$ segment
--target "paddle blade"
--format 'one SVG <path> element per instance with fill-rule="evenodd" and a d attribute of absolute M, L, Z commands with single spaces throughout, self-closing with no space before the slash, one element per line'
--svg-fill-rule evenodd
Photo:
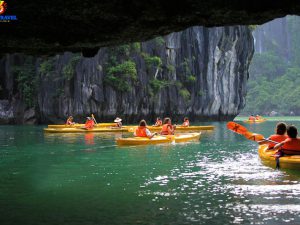
<path fill-rule="evenodd" d="M 250 132 L 246 132 L 244 135 L 247 139 L 255 141 L 260 141 L 265 139 L 263 135 L 261 134 L 254 133 Z"/>
<path fill-rule="evenodd" d="M 232 131 L 237 133 L 243 135 L 247 132 L 248 132 L 247 128 L 246 128 L 243 126 L 239 124 L 232 121 L 227 123 L 227 128 Z"/>

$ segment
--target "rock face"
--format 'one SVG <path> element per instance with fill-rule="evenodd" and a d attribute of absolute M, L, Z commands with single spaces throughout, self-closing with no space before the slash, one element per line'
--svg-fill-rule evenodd
<path fill-rule="evenodd" d="M 253 33 L 255 46 L 255 52 L 260 54 L 261 53 L 271 51 L 275 51 L 277 55 L 282 57 L 288 61 L 291 59 L 291 53 L 294 51 L 291 48 L 291 43 L 290 43 L 292 39 L 291 35 L 294 31 L 291 29 L 293 28 L 291 22 L 293 19 L 297 21 L 299 27 L 299 22 L 300 20 L 296 17 L 290 16 L 286 16 L 288 17 L 280 18 L 276 19 L 256 28 Z"/>
<path fill-rule="evenodd" d="M 289 0 L 285 1 L 279 0 L 253 0 L 249 1 L 233 0 L 228 1 L 218 0 L 201 1 L 197 0 L 179 1 L 163 0 L 153 0 L 149 1 L 133 0 L 96 1 L 92 0 L 61 0 L 41 1 L 27 0 L 25 4 L 23 1 L 7 1 L 8 6 L 6 15 L 16 15 L 19 20 L 9 23 L 1 23 L 0 41 L 0 53 L 12 53 L 19 52 L 36 55 L 61 53 L 65 51 L 83 52 L 84 56 L 94 56 L 100 47 L 122 44 L 137 41 L 144 41 L 159 35 L 163 35 L 182 30 L 195 25 L 208 26 L 261 24 L 278 17 L 282 17 L 288 14 L 300 14 L 300 0 Z"/>
<path fill-rule="evenodd" d="M 174 119 L 181 121 L 184 116 L 188 116 L 193 120 L 224 120 L 231 119 L 238 114 L 245 104 L 246 84 L 248 77 L 248 69 L 254 48 L 252 35 L 250 29 L 245 26 L 232 26 L 215 28 L 193 27 L 184 31 L 157 38 L 150 41 L 100 49 L 94 58 L 86 58 L 70 53 L 66 53 L 50 58 L 36 58 L 28 60 L 28 57 L 19 54 L 7 55 L 0 60 L 0 84 L 2 88 L 0 95 L 0 111 L 1 122 L 14 123 L 38 122 L 43 123 L 58 123 L 64 121 L 68 115 L 73 115 L 77 120 L 81 120 L 92 112 L 99 121 L 110 121 L 117 116 L 121 117 L 127 122 L 136 122 L 141 119 L 153 120 L 157 116 L 170 116 Z M 20 72 L 29 71 L 32 66 L 34 74 L 23 78 Z M 28 86 L 35 86 L 33 94 L 25 88 Z M 18 73 L 14 71 L 17 64 L 22 66 Z M 26 97 L 33 96 L 34 104 L 30 103 Z"/>

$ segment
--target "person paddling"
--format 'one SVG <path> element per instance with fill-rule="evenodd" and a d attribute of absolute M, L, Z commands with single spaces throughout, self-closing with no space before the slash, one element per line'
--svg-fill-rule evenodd
<path fill-rule="evenodd" d="M 274 150 L 278 150 L 277 154 L 276 152 L 276 157 L 280 157 L 284 155 L 300 155 L 300 138 L 297 137 L 298 133 L 297 129 L 295 126 L 291 125 L 289 126 L 287 126 L 287 132 L 288 138 L 280 143 L 275 145 L 274 148 Z"/>
<path fill-rule="evenodd" d="M 157 133 L 153 133 L 153 135 L 147 127 L 147 124 L 145 120 L 141 120 L 139 124 L 138 129 L 137 127 L 134 133 L 134 136 L 139 137 L 148 137 L 150 140 L 153 136 L 157 135 Z"/>
<path fill-rule="evenodd" d="M 171 119 L 167 117 L 166 119 L 165 117 L 163 124 L 161 132 L 161 135 L 173 135 L 175 131 L 176 127 L 176 125 L 173 126 L 171 123 Z"/>
<path fill-rule="evenodd" d="M 95 127 L 95 123 L 93 119 L 94 118 L 89 117 L 87 117 L 87 120 L 84 127 L 86 129 L 93 129 L 94 125 Z"/>
<path fill-rule="evenodd" d="M 251 115 L 248 120 L 251 121 L 255 121 L 255 119 L 254 115 Z"/>
<path fill-rule="evenodd" d="M 74 122 L 73 121 L 73 117 L 71 116 L 69 116 L 66 122 L 66 125 L 73 125 L 76 123 Z"/>
<path fill-rule="evenodd" d="M 189 127 L 190 125 L 190 123 L 188 117 L 186 117 L 185 116 L 184 121 L 182 125 L 184 127 Z"/>
<path fill-rule="evenodd" d="M 287 127 L 285 123 L 281 122 L 276 125 L 275 132 L 276 134 L 271 135 L 267 140 L 265 140 L 258 142 L 260 145 L 264 144 L 268 144 L 268 148 L 269 150 L 273 149 L 276 144 L 271 142 L 268 142 L 268 140 L 271 140 L 277 142 L 282 142 L 288 138 L 288 136 L 286 134 Z"/>
<path fill-rule="evenodd" d="M 162 126 L 162 119 L 161 121 L 160 117 L 157 117 L 155 124 L 152 126 L 159 127 L 157 126 Z"/>
<path fill-rule="evenodd" d="M 122 121 L 121 123 L 122 119 L 118 117 L 113 121 L 117 124 L 113 127 L 120 128 L 122 128 Z"/>

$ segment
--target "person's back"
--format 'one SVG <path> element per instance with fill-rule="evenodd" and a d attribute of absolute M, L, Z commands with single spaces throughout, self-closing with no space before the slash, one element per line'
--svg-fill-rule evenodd
<path fill-rule="evenodd" d="M 165 118 L 164 121 L 164 123 L 162 127 L 161 134 L 162 135 L 173 135 L 175 130 L 175 126 L 172 126 L 171 121 L 171 119 L 169 118 Z"/>
<path fill-rule="evenodd" d="M 148 137 L 147 134 L 147 128 L 144 126 L 138 126 L 140 127 L 136 128 L 134 135 L 134 136 L 139 137 Z"/>
<path fill-rule="evenodd" d="M 297 128 L 294 126 L 292 125 L 287 127 L 287 132 L 288 138 L 279 144 L 276 144 L 274 148 L 278 149 L 279 148 L 281 147 L 281 152 L 282 150 L 283 154 L 291 155 L 296 154 L 300 154 L 300 139 L 297 137 L 298 133 Z"/>
<path fill-rule="evenodd" d="M 86 123 L 85 124 L 85 128 L 88 129 L 92 129 L 93 128 L 95 124 L 93 120 L 89 117 L 88 116 Z"/>
<path fill-rule="evenodd" d="M 122 121 L 121 123 L 122 119 L 118 117 L 113 121 L 116 123 L 112 128 L 122 128 Z"/>
<path fill-rule="evenodd" d="M 286 124 L 281 122 L 276 125 L 275 134 L 271 135 L 268 139 L 273 141 L 276 142 L 280 143 L 287 139 L 289 137 L 286 134 L 287 127 Z M 269 142 L 268 144 L 269 148 L 268 146 L 269 149 L 273 149 L 276 144 L 271 142 Z"/>
<path fill-rule="evenodd" d="M 136 129 L 134 133 L 134 136 L 139 137 L 147 137 L 151 139 L 151 138 L 155 135 L 157 134 L 155 133 L 152 134 L 147 127 L 146 121 L 145 120 L 141 120 L 138 127 Z"/>

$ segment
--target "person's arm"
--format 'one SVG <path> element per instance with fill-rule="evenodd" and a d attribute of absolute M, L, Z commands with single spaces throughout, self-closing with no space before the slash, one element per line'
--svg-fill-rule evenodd
<path fill-rule="evenodd" d="M 156 134 L 157 136 L 157 133 L 156 132 L 152 134 L 149 129 L 146 129 L 146 134 L 149 139 L 153 138 Z"/>
<path fill-rule="evenodd" d="M 174 125 L 172 129 L 171 126 L 168 126 L 168 133 L 173 135 L 175 130 Z"/>
<path fill-rule="evenodd" d="M 282 142 L 277 144 L 276 144 L 273 149 L 274 150 L 279 150 L 284 144 L 284 142 Z"/>
<path fill-rule="evenodd" d="M 260 145 L 266 144 L 270 143 L 266 140 L 264 140 L 256 142 Z"/>

